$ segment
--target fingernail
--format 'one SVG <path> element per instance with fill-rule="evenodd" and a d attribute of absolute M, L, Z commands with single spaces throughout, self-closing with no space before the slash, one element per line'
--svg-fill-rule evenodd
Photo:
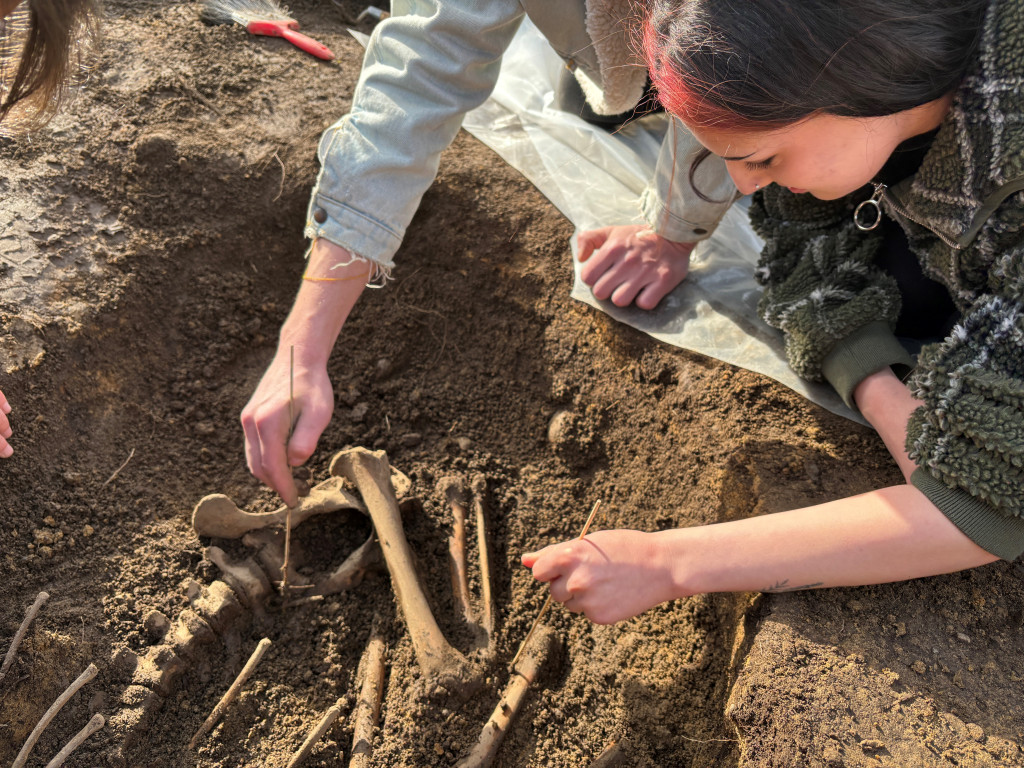
<path fill-rule="evenodd" d="M 13 453 L 13 446 L 7 445 L 2 449 L 0 449 L 0 458 L 6 458 L 10 457 Z"/>
<path fill-rule="evenodd" d="M 2 406 L 2 409 L 5 414 L 9 414 L 10 413 L 12 409 L 9 403 L 8 402 L 4 402 Z"/>

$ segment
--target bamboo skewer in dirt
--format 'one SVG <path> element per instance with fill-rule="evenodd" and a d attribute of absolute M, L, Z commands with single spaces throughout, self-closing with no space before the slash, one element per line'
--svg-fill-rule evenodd
<path fill-rule="evenodd" d="M 241 688 L 250 676 L 266 651 L 271 646 L 271 641 L 267 638 L 262 638 L 244 667 L 203 724 L 196 732 L 190 740 L 188 748 L 193 749 L 197 741 L 212 728 L 237 696 Z"/>
<path fill-rule="evenodd" d="M 12 641 L 11 645 L 0 668 L 0 684 L 5 679 L 6 675 L 16 656 L 19 647 L 29 627 L 43 605 L 49 598 L 49 593 L 42 591 L 38 593 L 33 603 L 28 609 L 24 618 Z"/>
<path fill-rule="evenodd" d="M 201 15 L 202 20 L 209 24 L 238 24 L 244 27 L 250 34 L 283 38 L 305 52 L 324 60 L 331 60 L 335 58 L 331 50 L 326 46 L 298 31 L 299 23 L 288 16 L 274 0 L 206 0 Z"/>
<path fill-rule="evenodd" d="M 513 659 L 510 666 L 514 668 L 516 663 L 520 657 L 550 605 L 553 600 L 549 594 L 538 615 L 534 621 L 527 635 Z M 599 499 L 592 509 L 580 534 L 579 539 L 583 539 L 587 534 L 592 523 L 601 504 Z"/>
<path fill-rule="evenodd" d="M 290 557 L 290 543 L 292 523 L 292 507 L 288 505 L 286 513 L 284 551 L 281 573 L 280 592 L 283 596 L 287 593 L 288 572 Z M 294 428 L 294 346 L 290 346 L 289 396 L 289 427 L 285 446 L 286 454 L 290 443 Z"/>
<path fill-rule="evenodd" d="M 47 765 L 46 768 L 60 768 L 73 751 L 76 749 L 93 734 L 104 727 L 106 721 L 102 714 L 97 713 L 90 720 L 58 753 Z"/>
<path fill-rule="evenodd" d="M 29 736 L 12 765 L 11 768 L 24 768 L 29 755 L 42 733 L 62 708 L 79 689 L 96 677 L 98 670 L 95 664 L 90 663 L 86 670 L 74 681 L 68 687 L 49 708 L 44 714 Z"/>

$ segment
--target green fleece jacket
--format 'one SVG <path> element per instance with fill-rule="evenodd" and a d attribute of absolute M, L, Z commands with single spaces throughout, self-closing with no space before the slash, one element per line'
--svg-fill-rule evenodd
<path fill-rule="evenodd" d="M 914 365 L 892 333 L 902 305 L 895 281 L 874 264 L 880 235 L 858 230 L 852 217 L 855 206 L 875 194 L 883 211 L 902 226 L 925 274 L 945 285 L 963 316 L 948 338 L 922 350 L 908 386 L 922 404 L 908 422 L 906 448 L 918 467 L 910 481 L 968 536 L 991 553 L 1010 560 L 1024 552 L 1024 0 L 993 0 L 986 15 L 980 49 L 956 96 L 953 105 L 916 175 L 889 189 L 880 184 L 836 201 L 821 201 L 773 186 L 754 196 L 750 219 L 765 241 L 757 276 L 766 289 L 759 308 L 765 321 L 784 332 L 788 359 L 795 371 L 806 378 L 830 381 L 850 405 L 855 386 L 868 375 L 886 366 Z"/>

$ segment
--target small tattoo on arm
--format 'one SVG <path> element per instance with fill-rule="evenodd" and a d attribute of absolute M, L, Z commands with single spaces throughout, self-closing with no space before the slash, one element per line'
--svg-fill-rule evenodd
<path fill-rule="evenodd" d="M 781 581 L 778 581 L 773 585 L 766 588 L 761 592 L 770 593 L 775 593 L 788 592 L 819 587 L 823 586 L 824 582 L 820 582 L 812 583 L 796 586 L 788 584 L 790 580 L 786 579 Z"/>

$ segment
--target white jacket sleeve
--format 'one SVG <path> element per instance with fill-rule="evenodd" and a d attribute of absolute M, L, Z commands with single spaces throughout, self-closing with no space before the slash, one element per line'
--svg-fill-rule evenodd
<path fill-rule="evenodd" d="M 518 0 L 392 0 L 392 16 L 378 24 L 369 43 L 350 112 L 325 131 L 318 148 L 322 167 L 313 191 L 305 229 L 306 237 L 322 237 L 376 263 L 385 273 L 393 267 L 393 257 L 426 189 L 434 181 L 441 152 L 454 140 L 466 112 L 481 104 L 490 94 L 498 77 L 501 57 L 518 28 L 523 12 Z"/>
<path fill-rule="evenodd" d="M 654 177 L 643 193 L 641 200 L 642 215 L 651 229 L 666 239 L 676 242 L 695 242 L 709 237 L 738 194 L 722 160 L 712 154 L 700 161 L 691 177 L 691 168 L 704 149 L 680 121 L 672 117 L 669 128 L 660 150 Z M 697 195 L 698 190 L 707 200 Z"/>

